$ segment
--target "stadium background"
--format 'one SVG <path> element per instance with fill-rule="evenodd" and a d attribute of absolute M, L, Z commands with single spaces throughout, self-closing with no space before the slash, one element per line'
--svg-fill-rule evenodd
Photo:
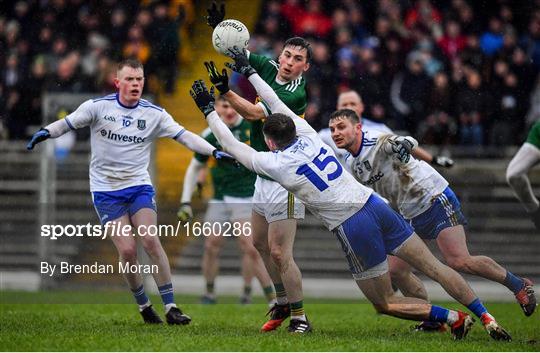
<path fill-rule="evenodd" d="M 305 36 L 313 42 L 314 60 L 307 74 L 309 101 L 306 118 L 318 129 L 324 126 L 329 112 L 333 110 L 337 93 L 350 88 L 359 90 L 366 104 L 366 116 L 383 121 L 399 131 L 408 131 L 432 152 L 451 156 L 457 163 L 453 169 L 440 171 L 455 187 L 470 222 L 469 233 L 470 251 L 489 255 L 514 272 L 540 280 L 540 238 L 505 183 L 504 172 L 510 158 L 524 139 L 530 123 L 540 118 L 540 82 L 536 79 L 540 66 L 540 5 L 538 1 L 316 1 L 227 1 L 227 17 L 245 22 L 252 34 L 250 49 L 275 57 L 284 39 L 294 35 Z M 207 77 L 201 61 L 211 59 L 221 64 L 226 60 L 213 51 L 210 40 L 211 30 L 203 21 L 208 1 L 175 0 L 170 2 L 57 0 L 53 1 L 10 1 L 0 16 L 0 160 L 0 265 L 3 289 L 124 287 L 120 277 L 87 276 L 67 276 L 52 281 L 37 275 L 39 260 L 115 261 L 116 255 L 110 243 L 94 239 L 65 239 L 52 242 L 39 237 L 40 224 L 76 224 L 97 223 L 88 190 L 88 131 L 83 130 L 53 144 L 49 142 L 32 153 L 25 152 L 25 140 L 42 124 L 62 117 L 84 99 L 76 94 L 96 96 L 113 91 L 114 61 L 133 55 L 144 63 L 147 77 L 146 92 L 187 128 L 198 133 L 207 126 L 187 93 L 192 80 Z M 336 240 L 310 216 L 300 226 L 294 252 L 304 276 L 307 295 L 357 296 Z M 183 175 L 192 154 L 175 142 L 163 139 L 154 144 L 152 174 L 158 193 L 159 221 L 163 224 L 174 223 Z M 203 238 L 163 238 L 179 292 L 202 292 L 200 265 Z M 222 273 L 231 276 L 217 282 L 218 291 L 240 292 L 237 249 L 231 240 L 222 252 Z M 510 297 L 503 286 L 474 282 L 487 298 L 505 300 Z M 233 74 L 234 87 L 253 100 L 254 93 L 244 79 Z M 204 201 L 212 194 L 209 185 L 195 202 L 199 219 L 204 214 Z M 531 177 L 538 193 L 540 182 L 538 168 Z M 430 285 L 430 294 L 441 290 Z"/>

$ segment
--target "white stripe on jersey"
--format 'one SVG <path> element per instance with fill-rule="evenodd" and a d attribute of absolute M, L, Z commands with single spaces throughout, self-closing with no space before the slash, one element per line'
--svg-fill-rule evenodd
<path fill-rule="evenodd" d="M 133 107 L 125 107 L 120 104 L 116 94 L 106 96 L 86 101 L 73 112 L 66 117 L 66 122 L 70 128 L 75 129 L 90 126 L 91 138 L 90 187 L 90 191 L 114 191 L 137 185 L 152 185 L 148 170 L 152 141 L 159 137 L 178 138 L 185 130 L 162 108 L 142 99 Z"/>

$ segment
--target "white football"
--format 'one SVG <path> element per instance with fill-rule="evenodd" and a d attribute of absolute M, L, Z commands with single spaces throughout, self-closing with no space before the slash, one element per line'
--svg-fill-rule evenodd
<path fill-rule="evenodd" d="M 214 30 L 212 36 L 212 42 L 216 51 L 224 55 L 229 56 L 228 50 L 236 46 L 241 50 L 247 47 L 250 37 L 247 27 L 240 21 L 232 19 L 228 19 L 219 23 Z"/>

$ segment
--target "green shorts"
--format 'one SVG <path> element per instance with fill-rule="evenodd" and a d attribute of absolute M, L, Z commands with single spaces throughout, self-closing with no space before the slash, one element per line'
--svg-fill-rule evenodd
<path fill-rule="evenodd" d="M 540 149 L 540 121 L 536 121 L 533 125 L 529 132 L 526 142 L 527 142 L 533 145 L 539 149 Z"/>

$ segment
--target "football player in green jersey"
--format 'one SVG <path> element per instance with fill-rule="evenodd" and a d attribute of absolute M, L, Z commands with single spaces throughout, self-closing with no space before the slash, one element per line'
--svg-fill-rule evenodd
<path fill-rule="evenodd" d="M 540 121 L 537 121 L 532 127 L 529 133 L 526 141 L 521 147 L 511 161 L 507 169 L 506 174 L 507 181 L 517 197 L 524 207 L 534 223 L 537 229 L 540 230 L 540 204 L 538 199 L 534 194 L 527 174 L 534 166 L 540 164 Z"/>
<path fill-rule="evenodd" d="M 277 297 L 277 303 L 271 310 L 271 318 L 261 327 L 263 332 L 275 330 L 291 315 L 289 331 L 298 333 L 296 327 L 310 327 L 305 332 L 312 331 L 304 312 L 301 273 L 293 258 L 293 246 L 298 219 L 304 219 L 305 207 L 290 194 L 277 182 L 258 176 L 255 185 L 255 191 L 253 199 L 253 209 L 251 221 L 255 246 L 259 251 L 273 281 Z M 303 116 L 307 106 L 306 83 L 302 74 L 309 69 L 309 62 L 312 55 L 309 43 L 303 38 L 295 37 L 287 40 L 277 61 L 252 53 L 248 53 L 250 64 L 274 90 L 282 101 L 296 114 Z M 251 146 L 258 151 L 268 151 L 262 131 L 263 119 L 271 113 L 269 108 L 262 100 L 254 104 L 229 90 L 226 70 L 220 74 L 216 69 L 213 76 L 208 67 L 213 84 L 243 118 L 251 122 Z M 224 17 L 224 5 L 219 8 L 214 4 L 208 11 L 207 23 L 215 28 Z"/>
<path fill-rule="evenodd" d="M 272 281 L 266 270 L 260 255 L 254 246 L 249 222 L 251 215 L 252 199 L 256 175 L 244 167 L 216 161 L 210 168 L 215 196 L 209 201 L 205 219 L 213 230 L 221 230 L 222 234 L 216 233 L 206 238 L 202 263 L 202 269 L 206 284 L 206 293 L 201 297 L 201 302 L 207 304 L 215 303 L 214 283 L 219 271 L 219 253 L 223 245 L 224 236 L 238 235 L 241 231 L 242 235 L 236 236 L 242 255 L 242 275 L 244 282 L 244 291 L 240 299 L 241 304 L 251 303 L 251 285 L 254 275 L 258 279 L 268 301 L 272 307 L 275 303 L 275 292 L 272 285 Z M 197 183 L 197 177 L 207 164 L 209 157 L 196 153 L 189 166 L 184 177 L 184 184 L 178 216 L 182 222 L 193 218 L 193 212 L 191 206 L 191 198 Z M 238 140 L 249 143 L 250 125 L 231 106 L 223 97 L 217 97 L 216 108 L 225 123 L 231 130 Z M 212 145 L 219 149 L 219 144 L 210 129 L 206 129 L 201 136 Z M 233 228 L 240 231 L 233 231 Z"/>

